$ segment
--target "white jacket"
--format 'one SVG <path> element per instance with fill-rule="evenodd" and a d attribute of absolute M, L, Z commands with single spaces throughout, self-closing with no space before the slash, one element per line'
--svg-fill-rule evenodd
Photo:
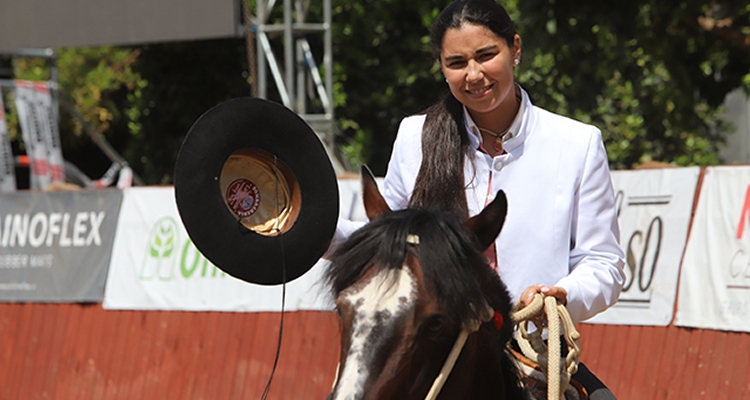
<path fill-rule="evenodd" d="M 508 214 L 503 228 L 495 243 L 499 273 L 515 301 L 528 286 L 539 284 L 563 287 L 567 292 L 567 307 L 575 323 L 583 321 L 608 308 L 617 301 L 624 282 L 624 255 L 619 243 L 619 229 L 608 162 L 599 129 L 533 106 L 526 92 L 522 90 L 521 108 L 502 146 L 508 152 L 493 158 L 478 149 L 465 164 L 466 193 L 470 216 L 478 214 L 486 203 L 488 193 L 494 194 L 503 189 L 508 199 Z M 408 203 L 422 159 L 421 134 L 425 115 L 406 117 L 401 122 L 384 182 L 384 197 L 393 209 L 405 208 Z M 466 111 L 467 130 L 470 134 L 473 148 L 479 149 L 480 133 Z M 493 187 L 489 192 L 490 174 Z"/>

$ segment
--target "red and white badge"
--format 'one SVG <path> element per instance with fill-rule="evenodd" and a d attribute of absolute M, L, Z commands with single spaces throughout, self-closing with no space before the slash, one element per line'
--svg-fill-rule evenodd
<path fill-rule="evenodd" d="M 230 184 L 226 192 L 226 197 L 229 208 L 237 215 L 243 218 L 254 214 L 257 210 L 260 204 L 260 192 L 256 185 L 247 179 L 237 179 Z"/>

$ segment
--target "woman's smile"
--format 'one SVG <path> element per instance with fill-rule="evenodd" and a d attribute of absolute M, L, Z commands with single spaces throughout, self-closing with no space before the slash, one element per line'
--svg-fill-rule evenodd
<path fill-rule="evenodd" d="M 469 89 L 465 91 L 471 95 L 483 95 L 490 91 L 494 85 L 489 85 L 476 89 Z"/>

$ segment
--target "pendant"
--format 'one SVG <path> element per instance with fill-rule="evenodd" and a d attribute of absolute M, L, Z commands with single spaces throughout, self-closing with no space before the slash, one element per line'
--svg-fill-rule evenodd
<path fill-rule="evenodd" d="M 503 151 L 502 138 L 500 137 L 496 137 L 493 144 L 493 147 L 496 152 L 499 153 Z"/>

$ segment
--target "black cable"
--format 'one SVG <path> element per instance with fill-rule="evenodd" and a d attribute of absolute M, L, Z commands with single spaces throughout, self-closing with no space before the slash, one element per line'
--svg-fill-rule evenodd
<path fill-rule="evenodd" d="M 263 400 L 265 400 L 268 394 L 277 366 L 280 354 L 281 346 L 282 342 L 285 308 L 286 282 L 286 270 L 284 261 L 283 250 L 283 240 L 281 240 L 282 258 L 282 302 L 281 313 L 278 338 L 277 347 L 275 358 L 270 376 L 261 398 Z"/>
<path fill-rule="evenodd" d="M 279 241 L 281 254 L 282 280 L 282 290 L 281 313 L 276 353 L 270 376 L 266 386 L 261 397 L 261 400 L 265 400 L 270 390 L 270 388 L 279 360 L 283 334 L 283 330 L 285 311 L 286 283 L 286 267 L 283 235 L 280 236 Z M 276 222 L 277 226 L 274 229 L 275 233 L 281 232 L 278 228 L 279 218 L 278 202 L 279 190 L 278 186 L 279 178 L 277 164 L 277 158 L 274 154 L 274 170 L 276 186 L 276 205 L 277 209 L 276 216 Z"/>

